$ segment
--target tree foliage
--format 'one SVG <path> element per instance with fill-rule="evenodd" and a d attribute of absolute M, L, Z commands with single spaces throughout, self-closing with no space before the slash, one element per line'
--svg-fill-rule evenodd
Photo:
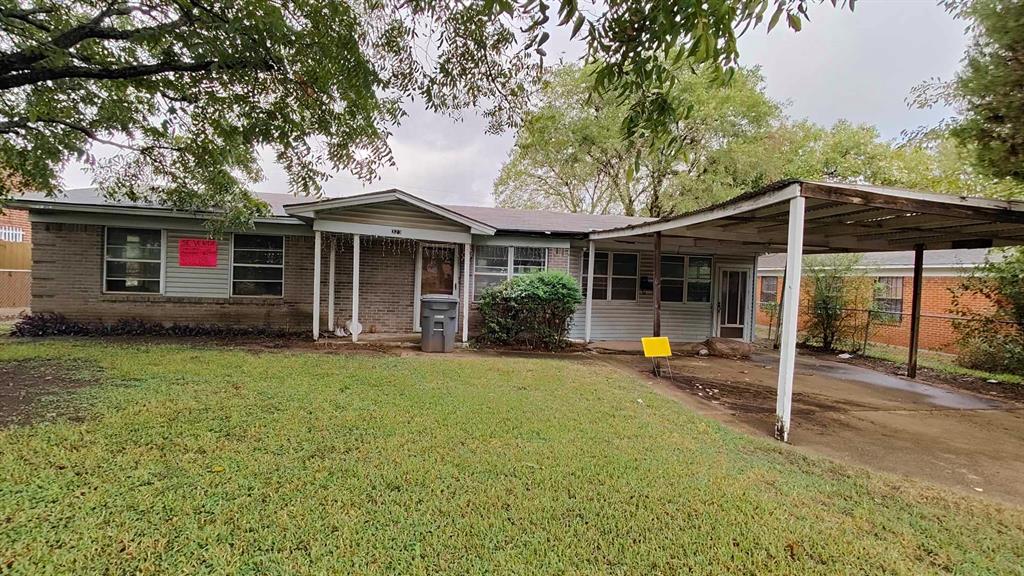
<path fill-rule="evenodd" d="M 806 322 L 803 328 L 806 338 L 820 345 L 825 351 L 832 351 L 843 342 L 856 342 L 864 333 L 874 292 L 874 284 L 870 278 L 854 273 L 859 261 L 858 255 L 808 256 L 804 261 L 804 279 L 808 286 L 803 292 L 802 310 L 806 311 Z"/>
<path fill-rule="evenodd" d="M 94 168 L 96 181 L 111 195 L 139 199 L 145 195 L 187 210 L 222 206 L 240 224 L 266 209 L 247 192 L 262 177 L 258 154 L 266 147 L 288 174 L 293 193 L 316 194 L 330 173 L 343 169 L 370 180 L 380 168 L 393 162 L 386 138 L 414 99 L 431 111 L 452 115 L 465 108 L 482 108 L 494 130 L 517 125 L 532 81 L 540 70 L 551 28 L 562 27 L 586 46 L 588 59 L 598 63 L 589 90 L 613 96 L 629 108 L 628 131 L 653 133 L 679 113 L 661 95 L 675 64 L 662 56 L 678 46 L 694 62 L 706 63 L 726 75 L 737 60 L 737 30 L 785 21 L 791 28 L 800 28 L 809 0 L 678 2 L 671 0 L 610 0 L 602 12 L 580 8 L 574 0 L 561 1 L 556 8 L 542 0 L 427 1 L 423 0 L 294 0 L 245 0 L 211 3 L 188 0 L 0 0 L 0 200 L 25 189 L 53 193 L 60 187 L 60 171 L 71 158 L 83 159 Z M 97 160 L 92 149 L 99 142 L 120 150 L 113 158 Z"/>
<path fill-rule="evenodd" d="M 981 173 L 997 180 L 1006 178 L 1024 183 L 1024 109 L 1020 96 L 1024 83 L 1024 4 L 1016 0 L 943 0 L 943 4 L 955 15 L 966 20 L 973 38 L 965 54 L 962 68 L 950 82 L 933 81 L 914 88 L 913 101 L 920 106 L 929 106 L 941 102 L 953 105 L 958 115 L 947 122 L 951 134 L 970 154 Z"/>
<path fill-rule="evenodd" d="M 990 255 L 983 264 L 972 270 L 952 292 L 951 312 L 960 318 L 952 323 L 958 335 L 959 361 L 966 366 L 991 371 L 1024 374 L 1024 250 L 1016 248 L 1003 250 L 995 259 Z"/>
<path fill-rule="evenodd" d="M 615 98 L 595 98 L 589 91 L 590 70 L 571 65 L 551 70 L 525 119 L 509 157 L 494 185 L 495 201 L 502 206 L 583 212 L 659 216 L 700 208 L 782 179 L 796 178 L 909 187 L 957 194 L 1019 196 L 1022 186 L 978 174 L 967 161 L 965 150 L 938 130 L 922 133 L 905 142 L 885 142 L 874 127 L 841 121 L 828 128 L 785 117 L 785 106 L 766 97 L 759 69 L 738 69 L 728 85 L 716 81 L 716 71 L 698 67 L 679 70 L 667 98 L 688 113 L 668 129 L 674 138 L 646 137 L 622 138 L 619 128 L 627 119 L 630 111 Z"/>

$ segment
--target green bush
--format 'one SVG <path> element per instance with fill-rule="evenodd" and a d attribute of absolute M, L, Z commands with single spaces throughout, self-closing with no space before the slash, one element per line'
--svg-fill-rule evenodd
<path fill-rule="evenodd" d="M 484 323 L 479 341 L 489 344 L 551 350 L 563 348 L 567 343 L 567 336 L 575 310 L 582 301 L 582 295 L 576 281 L 567 273 L 555 271 L 545 271 L 515 277 L 484 291 L 480 298 L 479 310 Z"/>
<path fill-rule="evenodd" d="M 950 312 L 959 318 L 953 321 L 953 326 L 958 335 L 959 345 L 958 362 L 966 367 L 994 372 L 1024 374 L 1024 249 L 1007 249 L 998 254 L 1001 258 L 986 258 L 986 262 L 976 268 L 952 290 L 952 306 Z"/>

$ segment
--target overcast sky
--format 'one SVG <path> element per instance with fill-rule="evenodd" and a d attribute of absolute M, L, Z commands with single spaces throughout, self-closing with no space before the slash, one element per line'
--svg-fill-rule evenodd
<path fill-rule="evenodd" d="M 949 78 L 958 68 L 966 42 L 963 22 L 954 20 L 931 0 L 859 0 L 854 11 L 833 9 L 829 4 L 814 7 L 802 31 L 796 34 L 780 26 L 769 35 L 761 28 L 740 39 L 741 64 L 762 66 L 768 96 L 789 103 L 788 115 L 828 125 L 840 119 L 876 125 L 886 139 L 897 138 L 902 130 L 935 123 L 947 114 L 947 110 L 910 110 L 905 102 L 912 86 L 934 77 Z M 396 187 L 438 203 L 492 205 L 491 186 L 514 140 L 514 134 L 486 135 L 483 121 L 469 113 L 459 122 L 413 108 L 390 142 L 398 165 L 368 185 L 344 173 L 325 184 L 325 192 L 331 197 Z M 268 157 L 264 164 L 268 179 L 256 186 L 258 191 L 287 192 L 286 176 Z M 90 175 L 74 164 L 65 171 L 66 187 L 91 186 Z M 573 46 L 556 40 L 554 55 L 575 56 Z"/>

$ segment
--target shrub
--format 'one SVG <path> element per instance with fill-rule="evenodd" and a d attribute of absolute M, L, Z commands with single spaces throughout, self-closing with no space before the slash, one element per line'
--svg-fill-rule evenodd
<path fill-rule="evenodd" d="M 985 262 L 963 278 L 958 286 L 952 289 L 952 304 L 950 312 L 959 317 L 952 322 L 958 337 L 958 362 L 967 367 L 989 371 L 1024 374 L 1024 250 L 1012 249 L 998 253 L 1002 258 L 987 257 Z"/>
<path fill-rule="evenodd" d="M 279 337 L 287 335 L 287 331 L 269 327 L 256 327 L 212 324 L 208 325 L 174 324 L 169 325 L 137 319 L 121 319 L 109 324 L 97 322 L 84 322 L 71 320 L 60 314 L 48 313 L 37 313 L 21 318 L 14 326 L 10 335 L 17 337 L 79 336 L 192 336 L 215 337 Z"/>
<path fill-rule="evenodd" d="M 573 314 L 582 300 L 581 292 L 575 280 L 565 272 L 545 271 L 515 277 L 484 291 L 480 298 L 479 310 L 483 320 L 483 326 L 480 341 L 488 344 L 521 346 L 529 348 L 552 350 L 563 348 L 566 344 Z"/>
<path fill-rule="evenodd" d="M 809 257 L 805 260 L 804 275 L 808 285 L 804 292 L 802 308 L 806 313 L 805 337 L 821 345 L 824 350 L 832 351 L 842 342 L 855 343 L 864 333 L 868 315 L 865 311 L 871 308 L 874 285 L 870 279 L 853 273 L 859 260 L 856 256 L 842 255 L 826 257 Z"/>

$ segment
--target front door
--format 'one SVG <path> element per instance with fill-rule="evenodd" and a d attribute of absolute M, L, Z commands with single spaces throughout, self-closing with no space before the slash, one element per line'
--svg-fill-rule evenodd
<path fill-rule="evenodd" d="M 745 268 L 728 268 L 724 267 L 719 269 L 719 283 L 716 307 L 718 336 L 725 338 L 735 338 L 740 339 L 744 338 L 748 312 L 748 286 L 750 275 L 750 270 Z"/>
<path fill-rule="evenodd" d="M 420 328 L 419 308 L 421 296 L 430 294 L 459 295 L 459 251 L 456 246 L 437 244 L 420 244 L 418 258 L 417 279 L 414 307 L 414 329 L 419 332 Z"/>

